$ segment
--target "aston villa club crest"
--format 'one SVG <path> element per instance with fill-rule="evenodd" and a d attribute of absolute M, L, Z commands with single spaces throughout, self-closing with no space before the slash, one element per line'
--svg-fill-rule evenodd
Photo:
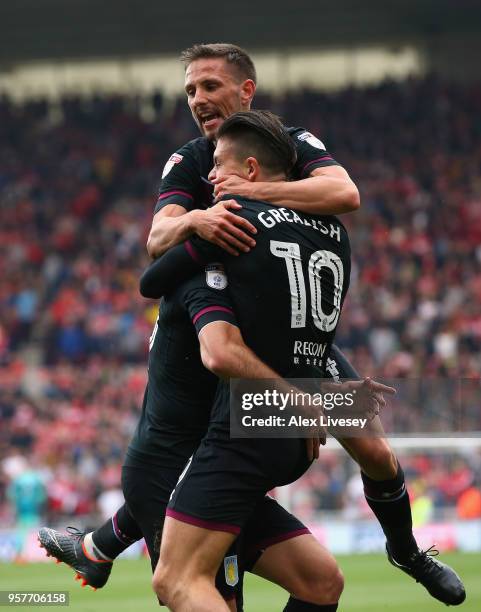
<path fill-rule="evenodd" d="M 237 555 L 233 555 L 224 558 L 224 567 L 226 584 L 230 586 L 234 586 L 238 583 L 239 579 L 238 566 L 237 559 Z"/>

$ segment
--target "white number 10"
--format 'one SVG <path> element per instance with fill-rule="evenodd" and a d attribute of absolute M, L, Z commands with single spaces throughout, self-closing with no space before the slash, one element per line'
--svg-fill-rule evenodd
<path fill-rule="evenodd" d="M 314 324 L 319 329 L 326 332 L 332 331 L 336 326 L 341 310 L 341 302 L 344 273 L 342 261 L 335 253 L 325 250 L 313 252 L 309 260 L 308 269 L 311 303 L 311 312 Z M 302 328 L 306 326 L 306 291 L 299 244 L 279 241 L 270 241 L 270 250 L 273 255 L 285 260 L 288 276 L 291 298 L 291 328 Z M 322 311 L 322 300 L 321 271 L 325 267 L 333 273 L 333 294 L 332 298 L 333 310 L 328 316 Z"/>

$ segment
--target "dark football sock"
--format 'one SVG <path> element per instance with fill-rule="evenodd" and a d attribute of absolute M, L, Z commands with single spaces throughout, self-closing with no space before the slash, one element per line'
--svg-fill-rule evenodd
<path fill-rule="evenodd" d="M 406 487 L 403 470 L 399 464 L 396 476 L 392 479 L 381 481 L 373 480 L 361 471 L 366 500 L 380 523 L 387 540 L 389 549 L 397 562 L 407 561 L 412 554 L 417 552 L 418 548 L 412 530 L 412 521 L 410 501 Z"/>
<path fill-rule="evenodd" d="M 283 611 L 284 612 L 335 612 L 338 608 L 338 603 L 324 605 L 308 603 L 294 598 L 290 597 Z"/>
<path fill-rule="evenodd" d="M 125 504 L 100 527 L 92 533 L 92 539 L 94 544 L 104 556 L 113 559 L 136 541 L 142 538 L 142 533 L 135 520 L 130 513 Z"/>

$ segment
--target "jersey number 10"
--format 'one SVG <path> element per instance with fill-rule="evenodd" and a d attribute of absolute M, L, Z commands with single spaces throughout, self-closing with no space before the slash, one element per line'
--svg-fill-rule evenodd
<path fill-rule="evenodd" d="M 341 312 L 341 302 L 344 274 L 342 260 L 333 252 L 326 250 L 319 250 L 311 254 L 308 264 L 308 270 L 310 290 L 311 312 L 314 324 L 320 331 L 329 332 L 335 329 Z M 291 328 L 302 328 L 306 326 L 306 289 L 299 244 L 295 243 L 275 241 L 270 241 L 270 249 L 273 256 L 285 259 L 289 283 L 291 298 Z M 325 314 L 322 309 L 322 291 L 331 291 L 330 287 L 322 288 L 321 277 L 322 268 L 329 270 L 333 274 L 332 296 L 323 295 L 325 302 L 331 303 L 333 308 L 330 314 Z"/>

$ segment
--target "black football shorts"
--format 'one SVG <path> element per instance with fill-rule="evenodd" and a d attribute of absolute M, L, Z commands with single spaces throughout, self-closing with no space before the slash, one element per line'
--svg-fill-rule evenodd
<path fill-rule="evenodd" d="M 219 435 L 219 424 L 215 424 L 214 431 L 210 428 L 178 482 L 168 506 L 167 515 L 179 520 L 204 528 L 238 534 L 267 492 L 276 487 L 294 482 L 306 471 L 310 464 L 307 458 L 305 439 L 229 439 L 229 425 L 226 424 L 223 432 Z"/>

